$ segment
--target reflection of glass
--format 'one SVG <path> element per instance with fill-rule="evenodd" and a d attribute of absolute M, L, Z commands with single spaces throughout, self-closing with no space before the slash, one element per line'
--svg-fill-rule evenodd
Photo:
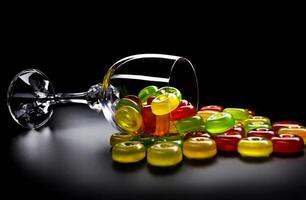
<path fill-rule="evenodd" d="M 92 85 L 87 92 L 75 93 L 55 93 L 52 85 L 47 76 L 38 70 L 34 69 L 28 69 L 21 72 L 14 77 L 8 89 L 7 98 L 7 105 L 12 116 L 17 123 L 26 128 L 38 128 L 45 124 L 50 118 L 53 112 L 53 105 L 60 103 L 79 103 L 88 104 L 90 108 L 99 112 L 103 111 L 106 118 L 115 128 L 120 129 L 114 120 L 114 107 L 120 98 L 130 94 L 137 95 L 141 89 L 149 85 L 155 85 L 159 87 L 166 86 L 172 86 L 177 88 L 182 92 L 183 96 L 197 107 L 199 98 L 198 84 L 195 71 L 191 63 L 185 58 L 175 56 L 159 54 L 139 54 L 123 58 L 110 67 L 104 77 L 102 84 Z"/>

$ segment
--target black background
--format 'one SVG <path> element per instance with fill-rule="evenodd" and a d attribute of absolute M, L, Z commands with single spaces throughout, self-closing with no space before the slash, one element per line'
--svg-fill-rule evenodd
<path fill-rule="evenodd" d="M 48 185 L 41 186 L 40 180 L 29 180 L 24 177 L 10 156 L 12 140 L 22 132 L 12 120 L 9 115 L 5 105 L 5 96 L 6 90 L 12 77 L 21 70 L 27 68 L 36 68 L 42 70 L 52 81 L 57 92 L 85 91 L 91 85 L 101 81 L 108 67 L 116 61 L 126 56 L 139 53 L 160 53 L 184 56 L 192 62 L 197 71 L 200 88 L 200 105 L 218 104 L 228 107 L 244 107 L 254 109 L 258 114 L 270 117 L 272 121 L 292 119 L 306 124 L 305 114 L 306 108 L 304 97 L 305 91 L 305 74 L 303 70 L 305 65 L 303 24 L 299 20 L 299 13 L 289 14 L 285 11 L 275 14 L 264 15 L 260 11 L 255 11 L 246 16 L 248 11 L 240 15 L 234 12 L 220 17 L 219 13 L 206 14 L 207 7 L 201 11 L 195 11 L 198 15 L 190 16 L 191 9 L 181 10 L 177 14 L 166 17 L 161 16 L 159 12 L 153 9 L 152 16 L 147 16 L 146 9 L 138 14 L 132 12 L 119 15 L 120 11 L 114 8 L 110 9 L 111 13 L 103 14 L 106 9 L 85 12 L 72 9 L 62 10 L 61 15 L 50 10 L 41 9 L 34 13 L 30 10 L 25 10 L 20 14 L 19 10 L 4 14 L 3 19 L 1 54 L 1 114 L 4 128 L 2 132 L 3 164 L 1 164 L 5 194 L 15 197 L 19 195 L 35 198 L 43 197 L 65 197 L 65 192 L 58 194 L 54 194 L 48 189 Z M 126 18 L 133 13 L 132 19 Z M 285 197 L 291 196 L 284 191 Z M 169 9 L 165 9 L 162 13 L 167 13 Z"/>

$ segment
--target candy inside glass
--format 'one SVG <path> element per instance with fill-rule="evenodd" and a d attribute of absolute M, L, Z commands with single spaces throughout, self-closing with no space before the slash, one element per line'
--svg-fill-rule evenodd
<path fill-rule="evenodd" d="M 47 123 L 53 113 L 54 105 L 65 103 L 79 103 L 86 104 L 92 109 L 98 112 L 102 112 L 109 123 L 113 125 L 117 130 L 122 131 L 114 120 L 115 106 L 119 99 L 127 95 L 137 95 L 140 90 L 145 87 L 150 85 L 154 85 L 158 87 L 171 86 L 180 90 L 184 98 L 198 108 L 199 94 L 198 83 L 196 73 L 190 61 L 183 57 L 160 54 L 137 54 L 122 59 L 113 64 L 106 73 L 102 82 L 90 87 L 88 91 L 76 93 L 55 93 L 52 83 L 44 73 L 36 69 L 26 69 L 17 74 L 10 83 L 7 94 L 7 105 L 11 115 L 16 122 L 23 127 L 31 129 L 35 129 L 40 127 Z"/>

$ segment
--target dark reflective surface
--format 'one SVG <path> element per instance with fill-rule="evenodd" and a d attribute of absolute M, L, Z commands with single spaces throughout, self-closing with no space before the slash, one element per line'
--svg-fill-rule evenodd
<path fill-rule="evenodd" d="M 208 161 L 196 162 L 188 160 L 173 168 L 160 169 L 149 166 L 145 161 L 127 166 L 112 162 L 111 156 L 109 136 L 116 131 L 104 120 L 103 116 L 93 112 L 85 106 L 72 106 L 57 108 L 51 121 L 44 127 L 39 130 L 26 131 L 13 138 L 11 145 L 10 157 L 16 168 L 14 172 L 25 180 L 23 184 L 29 184 L 45 194 L 52 194 L 56 197 L 93 198 L 121 199 L 126 198 L 140 199 L 146 197 L 146 199 L 169 199 L 169 197 L 178 198 L 198 199 L 200 197 L 212 199 L 225 198 L 227 197 L 253 199 L 271 196 L 283 199 L 302 199 L 305 195 L 306 177 L 305 173 L 306 159 L 304 154 L 290 158 L 286 158 L 274 156 L 265 160 L 252 160 L 242 159 L 237 155 L 220 155 Z"/>

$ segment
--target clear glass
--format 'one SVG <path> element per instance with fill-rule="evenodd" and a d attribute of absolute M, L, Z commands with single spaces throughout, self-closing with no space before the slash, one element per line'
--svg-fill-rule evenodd
<path fill-rule="evenodd" d="M 118 61 L 110 67 L 103 79 L 104 82 L 91 86 L 87 92 L 71 93 L 55 93 L 52 84 L 46 75 L 36 69 L 30 69 L 24 70 L 16 75 L 11 82 L 7 94 L 7 106 L 14 120 L 20 125 L 26 128 L 34 129 L 42 126 L 49 120 L 53 113 L 54 105 L 65 103 L 77 103 L 88 104 L 90 108 L 98 112 L 102 112 L 109 123 L 113 125 L 116 129 L 121 130 L 117 125 L 114 119 L 115 106 L 119 99 L 127 95 L 137 95 L 140 90 L 145 87 L 151 85 L 156 85 L 157 87 L 170 86 L 178 88 L 186 99 L 198 108 L 199 96 L 199 91 L 197 77 L 194 68 L 189 60 L 183 57 L 160 54 L 138 54 L 132 56 L 126 57 Z"/>

